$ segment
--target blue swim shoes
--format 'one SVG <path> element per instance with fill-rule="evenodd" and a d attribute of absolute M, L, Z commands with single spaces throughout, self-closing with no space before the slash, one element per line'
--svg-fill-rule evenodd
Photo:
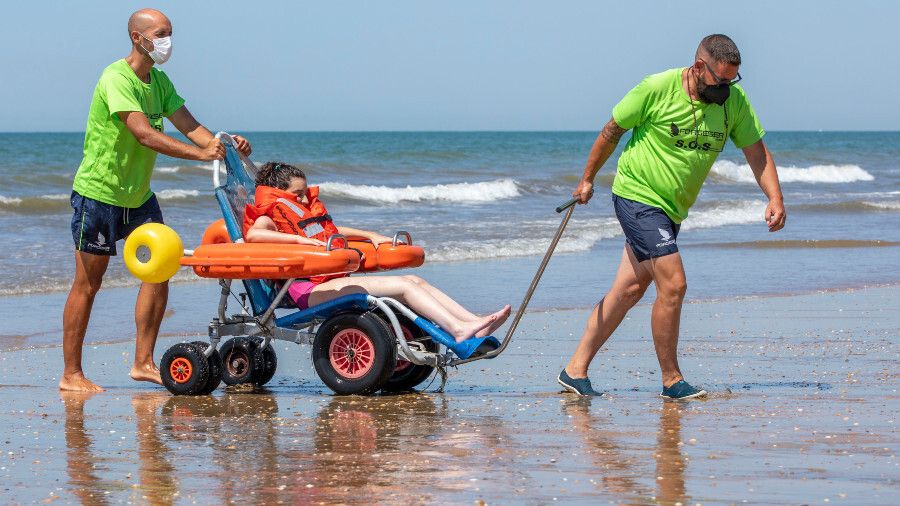
<path fill-rule="evenodd" d="M 668 387 L 664 387 L 660 395 L 662 398 L 669 400 L 684 400 L 708 396 L 705 390 L 693 386 L 683 380 L 681 380 Z"/>
<path fill-rule="evenodd" d="M 568 391 L 583 396 L 600 396 L 605 395 L 601 392 L 598 392 L 593 389 L 590 380 L 587 378 L 572 379 L 567 373 L 565 369 L 563 369 L 557 379 L 558 383 Z"/>

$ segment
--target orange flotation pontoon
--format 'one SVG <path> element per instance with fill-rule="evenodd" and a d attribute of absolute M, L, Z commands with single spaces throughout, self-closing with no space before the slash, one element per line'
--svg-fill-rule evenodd
<path fill-rule="evenodd" d="M 230 243 L 232 242 L 229 235 L 226 224 L 224 219 L 219 219 L 210 224 L 203 233 L 201 240 L 201 245 L 214 244 Z"/>
<path fill-rule="evenodd" d="M 412 245 L 410 235 L 404 232 L 398 232 L 391 244 L 383 243 L 376 247 L 372 242 L 360 237 L 348 237 L 349 248 L 359 250 L 364 256 L 358 272 L 368 272 L 418 267 L 424 263 L 425 253 L 422 247 Z M 397 240 L 405 235 L 405 244 Z"/>
<path fill-rule="evenodd" d="M 165 225 L 156 223 L 144 224 L 131 233 L 127 239 L 123 253 L 126 266 L 137 278 L 150 283 L 162 283 L 172 277 L 182 265 L 191 267 L 198 276 L 206 278 L 251 280 L 305 278 L 327 274 L 344 274 L 355 272 L 360 267 L 361 257 L 360 252 L 345 247 L 346 239 L 339 235 L 334 236 L 323 246 L 288 244 L 230 242 L 227 235 L 221 236 L 220 222 L 215 222 L 204 235 L 204 243 L 192 251 L 184 250 L 181 239 L 175 231 Z"/>
<path fill-rule="evenodd" d="M 367 239 L 360 237 L 348 237 L 348 248 L 357 250 L 362 253 L 363 257 L 356 272 L 371 272 L 405 268 L 413 268 L 423 265 L 425 258 L 425 252 L 422 247 L 414 246 L 408 233 L 398 231 L 391 244 L 381 244 L 377 248 Z M 209 225 L 203 235 L 201 242 L 202 246 L 195 251 L 195 257 L 207 245 L 230 244 L 231 241 L 223 218 Z M 295 245 L 267 244 L 265 246 L 273 247 L 279 252 L 286 246 L 294 249 Z M 202 274 L 195 268 L 197 274 L 206 277 L 216 277 Z M 297 247 L 310 249 L 310 247 L 297 245 Z M 336 273 L 351 271 L 332 271 Z M 260 242 L 255 245 L 262 246 Z"/>
<path fill-rule="evenodd" d="M 336 249 L 328 251 L 324 247 L 286 244 L 254 243 L 214 243 L 201 245 L 193 251 L 193 255 L 181 257 L 181 265 L 192 267 L 195 273 L 200 277 L 222 279 L 279 279 L 304 278 L 325 273 L 334 274 L 354 272 L 360 267 L 360 255 L 351 249 Z"/>

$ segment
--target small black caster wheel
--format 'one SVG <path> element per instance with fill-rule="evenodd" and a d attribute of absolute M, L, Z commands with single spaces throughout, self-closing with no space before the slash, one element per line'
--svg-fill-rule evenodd
<path fill-rule="evenodd" d="M 201 390 L 200 395 L 207 395 L 212 393 L 218 387 L 221 382 L 223 371 L 223 365 L 221 356 L 218 350 L 214 350 L 208 359 L 209 373 L 209 377 L 206 386 Z M 201 353 L 205 353 L 206 349 L 210 346 L 211 343 L 200 341 L 191 342 L 200 349 Z"/>
<path fill-rule="evenodd" d="M 219 351 L 223 365 L 222 381 L 229 385 L 235 385 L 249 383 L 253 383 L 257 374 L 262 371 L 264 366 L 261 354 L 256 354 L 257 342 L 254 338 L 246 337 L 237 337 L 224 342 Z"/>
<path fill-rule="evenodd" d="M 160 370 L 163 384 L 171 393 L 178 395 L 200 395 L 207 386 L 210 374 L 208 361 L 199 347 L 192 343 L 178 343 L 167 350 L 163 356 L 160 366 Z"/>
<path fill-rule="evenodd" d="M 271 342 L 264 348 L 262 347 L 263 339 L 257 337 L 257 345 L 255 353 L 263 355 L 257 358 L 257 363 L 261 362 L 262 366 L 254 380 L 257 385 L 262 386 L 268 383 L 273 377 L 277 368 L 277 357 L 273 346 Z"/>

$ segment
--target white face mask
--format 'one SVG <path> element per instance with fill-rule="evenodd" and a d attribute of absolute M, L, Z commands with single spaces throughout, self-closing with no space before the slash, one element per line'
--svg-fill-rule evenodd
<path fill-rule="evenodd" d="M 161 65 L 165 63 L 171 56 L 172 50 L 171 36 L 164 37 L 151 40 L 141 35 L 144 39 L 152 42 L 154 49 L 148 52 L 148 55 L 156 64 Z"/>

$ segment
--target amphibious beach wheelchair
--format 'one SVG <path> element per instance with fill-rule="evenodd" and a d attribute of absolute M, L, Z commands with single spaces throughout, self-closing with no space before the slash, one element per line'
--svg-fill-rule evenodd
<path fill-rule="evenodd" d="M 230 385 L 246 383 L 264 385 L 272 379 L 278 363 L 272 340 L 311 344 L 314 367 L 321 380 L 337 394 L 365 394 L 412 389 L 428 379 L 436 369 L 440 372 L 442 389 L 446 379 L 445 368 L 495 356 L 503 350 L 512 333 L 501 343 L 494 337 L 472 338 L 459 344 L 448 334 L 395 299 L 359 294 L 343 296 L 323 304 L 277 316 L 276 309 L 291 309 L 286 293 L 293 279 L 317 275 L 384 270 L 422 265 L 425 251 L 413 245 L 408 232 L 396 232 L 391 243 L 376 246 L 357 238 L 333 235 L 325 248 L 299 245 L 243 243 L 242 225 L 245 205 L 253 200 L 257 167 L 235 149 L 231 136 L 221 131 L 218 136 L 225 146 L 226 182 L 220 185 L 218 161 L 213 172 L 215 196 L 224 218 L 208 227 L 198 248 L 185 251 L 176 232 L 160 224 L 145 224 L 128 237 L 124 250 L 125 263 L 138 278 L 158 283 L 174 275 L 179 266 L 189 266 L 201 277 L 220 279 L 221 290 L 217 313 L 208 326 L 209 341 L 181 342 L 167 349 L 159 365 L 164 385 L 171 393 L 183 395 L 209 395 L 222 381 Z M 240 304 L 240 313 L 227 315 L 228 301 L 232 297 Z M 232 281 L 241 280 L 244 291 L 236 297 Z M 168 257 L 177 256 L 174 266 Z"/>

